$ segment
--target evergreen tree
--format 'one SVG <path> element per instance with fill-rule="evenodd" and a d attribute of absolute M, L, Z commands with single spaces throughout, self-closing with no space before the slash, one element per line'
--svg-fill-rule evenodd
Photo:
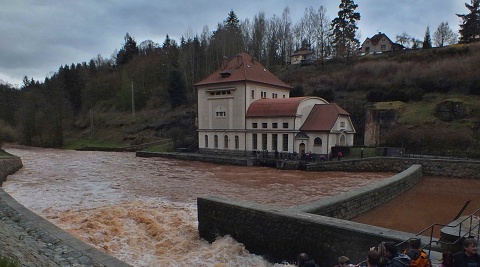
<path fill-rule="evenodd" d="M 173 109 L 174 108 L 178 107 L 187 102 L 187 92 L 185 84 L 181 73 L 178 69 L 174 68 L 170 71 L 168 89 L 170 103 Z"/>
<path fill-rule="evenodd" d="M 427 27 L 424 38 L 423 43 L 422 49 L 423 47 L 423 49 L 427 49 L 432 48 L 432 44 L 430 34 L 430 30 L 428 25 Z"/>
<path fill-rule="evenodd" d="M 345 57 L 349 58 L 359 45 L 359 41 L 356 37 L 357 25 L 357 21 L 360 20 L 360 13 L 354 11 L 359 6 L 352 0 L 341 0 L 339 7 L 338 16 L 332 21 L 331 25 L 333 29 L 333 38 L 332 42 L 334 46 L 336 51 L 337 57 Z"/>
<path fill-rule="evenodd" d="M 119 65 L 123 65 L 130 61 L 133 57 L 139 53 L 139 50 L 137 46 L 136 42 L 133 37 L 131 37 L 127 32 L 124 38 L 125 42 L 123 46 L 120 50 L 117 55 L 117 64 Z"/>
<path fill-rule="evenodd" d="M 457 16 L 461 18 L 463 22 L 460 26 L 460 31 L 459 29 L 460 37 L 460 43 L 469 43 L 478 41 L 480 38 L 480 0 L 471 0 L 471 5 L 465 4 L 466 8 L 470 10 L 470 14 L 457 14 Z"/>

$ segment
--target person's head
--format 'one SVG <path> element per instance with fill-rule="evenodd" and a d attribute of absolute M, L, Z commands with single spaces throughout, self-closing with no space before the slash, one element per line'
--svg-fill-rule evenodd
<path fill-rule="evenodd" d="M 453 253 L 449 251 L 445 251 L 442 253 L 442 257 L 441 262 L 442 262 L 444 266 L 449 267 L 453 266 Z"/>
<path fill-rule="evenodd" d="M 367 259 L 366 257 L 367 265 L 368 266 L 377 266 L 379 262 L 380 256 L 379 252 L 375 250 L 370 250 L 367 254 Z"/>
<path fill-rule="evenodd" d="M 340 266 L 345 266 L 350 264 L 350 261 L 348 257 L 344 256 L 340 256 L 338 259 L 338 262 Z"/>
<path fill-rule="evenodd" d="M 477 253 L 477 241 L 473 238 L 466 238 L 463 243 L 463 247 L 466 255 L 471 256 Z"/>
<path fill-rule="evenodd" d="M 308 255 L 305 253 L 300 253 L 297 257 L 297 266 L 302 266 L 305 262 L 309 260 Z"/>
<path fill-rule="evenodd" d="M 397 248 L 394 242 L 390 241 L 388 241 L 383 243 L 384 245 L 386 256 L 389 257 L 393 256 L 397 254 Z"/>
<path fill-rule="evenodd" d="M 409 243 L 411 247 L 411 248 L 415 249 L 419 249 L 421 244 L 421 240 L 418 238 L 414 238 L 410 239 Z"/>

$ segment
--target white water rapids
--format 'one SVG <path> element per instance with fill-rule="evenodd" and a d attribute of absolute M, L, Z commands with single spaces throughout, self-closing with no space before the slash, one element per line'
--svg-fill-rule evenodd
<path fill-rule="evenodd" d="M 4 190 L 26 207 L 86 242 L 134 266 L 213 266 L 217 267 L 238 266 L 291 266 L 287 264 L 266 262 L 262 257 L 250 253 L 239 243 L 227 236 L 218 239 L 211 244 L 199 238 L 197 229 L 196 198 L 203 195 L 220 195 L 280 207 L 289 207 L 347 191 L 390 176 L 392 173 L 367 173 L 282 171 L 271 168 L 233 166 L 155 158 L 140 158 L 131 153 L 87 152 L 9 146 L 4 148 L 7 152 L 21 157 L 24 167 L 13 175 L 9 176 L 3 186 Z"/>

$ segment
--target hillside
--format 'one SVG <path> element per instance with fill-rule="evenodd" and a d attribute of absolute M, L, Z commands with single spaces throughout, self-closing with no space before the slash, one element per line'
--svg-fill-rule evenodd
<path fill-rule="evenodd" d="M 340 105 L 350 112 L 357 131 L 356 145 L 364 145 L 365 115 L 368 107 L 380 110 L 395 110 L 397 116 L 382 133 L 380 145 L 402 146 L 412 153 L 431 153 L 439 155 L 454 154 L 475 156 L 480 123 L 480 83 L 475 71 L 476 62 L 480 62 L 480 44 L 467 46 L 461 45 L 444 48 L 360 57 L 349 63 L 337 61 L 300 67 L 290 66 L 272 69 L 281 79 L 293 86 L 292 95 L 317 95 Z M 130 112 L 116 112 L 99 114 L 98 124 L 93 135 L 89 135 L 88 117 L 83 118 L 83 129 L 73 129 L 67 137 L 78 138 L 88 136 L 103 142 L 120 143 L 124 145 L 152 142 L 164 138 L 175 136 L 177 145 L 184 147 L 195 138 L 194 118 L 196 109 L 193 105 L 190 109 L 178 109 L 173 112 L 168 109 L 145 109 L 136 113 L 135 119 Z"/>
<path fill-rule="evenodd" d="M 169 145 L 160 148 L 188 147 L 196 142 L 196 128 L 195 124 L 196 100 L 193 84 L 209 74 L 194 73 L 195 79 L 186 79 L 183 72 L 164 64 L 165 50 L 138 55 L 124 65 L 118 67 L 110 62 L 82 64 L 61 67 L 59 72 L 43 83 L 27 80 L 24 88 L 20 91 L 3 87 L 3 97 L 0 101 L 0 141 L 17 142 L 28 145 L 55 147 L 78 147 L 84 145 L 126 146 L 168 140 Z M 357 132 L 354 145 L 363 145 L 367 110 L 372 109 L 392 114 L 394 119 L 383 125 L 378 145 L 401 146 L 411 153 L 430 153 L 442 155 L 478 156 L 480 116 L 480 78 L 478 74 L 478 63 L 480 59 L 480 43 L 466 45 L 457 45 L 441 48 L 405 51 L 357 57 L 347 61 L 335 59 L 301 67 L 263 64 L 283 81 L 292 86 L 291 96 L 314 95 L 338 104 L 349 112 Z M 131 111 L 131 96 L 134 83 L 136 104 L 135 117 Z"/>

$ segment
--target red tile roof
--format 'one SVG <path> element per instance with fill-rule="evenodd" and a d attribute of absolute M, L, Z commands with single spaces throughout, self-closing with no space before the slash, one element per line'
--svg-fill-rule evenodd
<path fill-rule="evenodd" d="M 241 53 L 229 61 L 225 60 L 220 68 L 203 80 L 195 84 L 195 86 L 201 86 L 206 85 L 248 81 L 281 87 L 287 89 L 291 89 L 292 87 L 283 82 L 269 71 L 250 55 L 245 53 Z"/>
<path fill-rule="evenodd" d="M 344 115 L 349 116 L 350 114 L 336 104 L 316 104 L 303 124 L 300 128 L 301 131 L 330 131 L 333 127 L 337 119 L 340 115 Z"/>
<path fill-rule="evenodd" d="M 247 111 L 246 117 L 293 117 L 297 115 L 297 110 L 300 103 L 309 97 L 295 97 L 289 98 L 260 99 L 252 103 L 249 107 Z"/>

